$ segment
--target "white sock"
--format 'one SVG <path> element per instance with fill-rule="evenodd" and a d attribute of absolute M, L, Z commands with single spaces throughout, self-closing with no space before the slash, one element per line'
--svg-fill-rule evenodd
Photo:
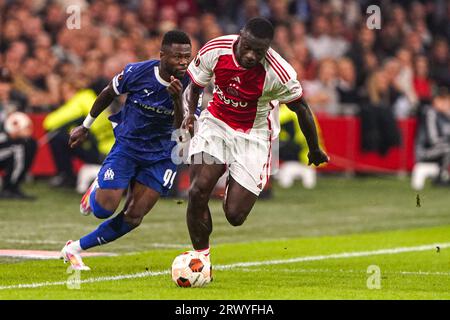
<path fill-rule="evenodd" d="M 209 248 L 198 250 L 194 250 L 196 251 L 203 254 L 203 255 L 208 256 L 209 256 L 210 252 L 210 247 L 207 247 Z"/>
<path fill-rule="evenodd" d="M 83 251 L 83 250 L 80 245 L 80 241 L 78 240 L 73 242 L 67 247 L 71 250 L 74 251 L 79 252 Z"/>

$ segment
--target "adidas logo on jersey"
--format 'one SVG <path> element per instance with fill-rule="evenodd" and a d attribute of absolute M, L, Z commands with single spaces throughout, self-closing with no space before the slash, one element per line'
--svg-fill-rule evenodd
<path fill-rule="evenodd" d="M 237 82 L 240 83 L 241 83 L 239 76 L 236 76 L 232 78 L 232 80 Z"/>
<path fill-rule="evenodd" d="M 105 181 L 110 180 L 114 180 L 114 171 L 110 168 L 108 168 L 105 173 L 104 175 L 104 179 Z"/>

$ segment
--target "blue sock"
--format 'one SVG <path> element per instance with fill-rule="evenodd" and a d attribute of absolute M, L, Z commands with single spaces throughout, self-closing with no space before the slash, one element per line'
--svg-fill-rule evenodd
<path fill-rule="evenodd" d="M 111 242 L 128 233 L 134 228 L 128 225 L 124 220 L 124 214 L 120 213 L 115 217 L 106 221 L 99 225 L 99 226 L 96 230 L 80 239 L 80 247 L 84 250 Z"/>
<path fill-rule="evenodd" d="M 104 219 L 108 218 L 114 214 L 114 212 L 109 211 L 100 206 L 96 200 L 95 198 L 97 189 L 99 188 L 95 188 L 92 192 L 89 197 L 89 204 L 93 213 L 96 217 L 100 219 Z"/>

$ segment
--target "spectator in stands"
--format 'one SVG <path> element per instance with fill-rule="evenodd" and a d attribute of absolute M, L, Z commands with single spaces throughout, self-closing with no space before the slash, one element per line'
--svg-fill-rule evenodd
<path fill-rule="evenodd" d="M 422 105 L 430 95 L 431 85 L 448 86 L 450 78 L 448 45 L 450 30 L 448 22 L 450 10 L 449 1 L 392 1 L 388 11 L 382 5 L 382 30 L 370 30 L 366 23 L 366 9 L 372 1 L 342 0 L 313 1 L 309 0 L 181 0 L 156 0 L 108 1 L 102 0 L 0 1 L 1 20 L 0 63 L 8 67 L 14 78 L 13 87 L 27 97 L 28 111 L 47 112 L 65 103 L 61 93 L 67 86 L 66 81 L 74 76 L 84 81 L 83 87 L 92 88 L 98 93 L 111 78 L 111 72 L 131 61 L 137 61 L 159 57 L 160 34 L 167 28 L 178 27 L 189 33 L 193 46 L 193 56 L 205 42 L 220 35 L 239 32 L 245 21 L 255 16 L 267 16 L 278 26 L 275 42 L 296 70 L 307 95 L 311 94 L 318 104 L 310 104 L 325 113 L 340 114 L 340 109 L 328 106 L 355 99 L 355 91 L 362 94 L 366 87 L 368 78 L 382 69 L 389 88 L 389 103 L 398 107 L 407 106 L 401 116 L 408 116 L 417 111 L 408 104 L 414 104 L 413 94 Z M 65 24 L 68 17 L 66 9 L 69 4 L 81 4 L 81 29 L 68 29 Z M 344 54 L 352 60 L 354 71 L 347 61 L 339 60 Z M 333 74 L 331 65 L 338 63 L 338 72 L 331 77 L 326 75 Z M 205 99 L 213 91 L 208 87 L 205 91 Z M 352 73 L 356 73 L 356 80 L 353 84 Z M 428 76 L 424 75 L 427 64 Z"/>
<path fill-rule="evenodd" d="M 340 105 L 340 110 L 346 114 L 353 114 L 357 113 L 358 107 L 361 101 L 360 93 L 356 83 L 356 72 L 352 60 L 345 57 L 338 60 L 337 64 L 338 72 L 338 79 L 336 88 L 338 93 L 338 102 Z"/>
<path fill-rule="evenodd" d="M 30 135 L 33 131 L 21 132 L 13 132 L 5 130 L 5 121 L 12 113 L 25 109 L 27 99 L 12 89 L 12 77 L 9 70 L 0 66 L 0 168 L 3 172 L 2 185 L 0 191 L 0 199 L 14 199 L 33 200 L 35 197 L 25 194 L 20 187 L 28 171 L 31 166 L 37 150 L 37 143 Z"/>
<path fill-rule="evenodd" d="M 413 114 L 417 105 L 418 100 L 414 89 L 413 82 L 413 64 L 411 51 L 405 48 L 400 48 L 396 54 L 399 69 L 394 81 L 397 89 L 401 92 L 403 96 L 396 100 L 394 106 L 394 111 L 397 118 L 407 118 Z"/>
<path fill-rule="evenodd" d="M 419 107 L 423 106 L 430 103 L 432 94 L 431 92 L 432 88 L 432 82 L 429 76 L 429 66 L 427 58 L 423 55 L 419 55 L 414 58 L 414 74 L 413 81 L 414 89 L 419 101 Z"/>
<path fill-rule="evenodd" d="M 59 102 L 59 77 L 53 73 L 45 73 L 44 65 L 43 65 L 35 58 L 26 58 L 20 71 L 15 78 L 15 87 L 19 89 L 22 93 L 27 95 L 29 99 L 30 108 L 45 110 L 52 110 Z"/>
<path fill-rule="evenodd" d="M 408 90 L 412 90 L 412 79 L 409 78 L 409 75 L 405 76 L 403 72 L 403 65 L 397 57 L 389 57 L 383 61 L 382 69 L 384 72 L 387 83 L 389 90 L 389 100 L 391 104 L 394 115 L 398 118 L 402 118 L 409 114 L 409 112 L 412 108 L 410 101 L 408 99 Z"/>
<path fill-rule="evenodd" d="M 269 0 L 267 1 L 269 8 L 269 16 L 268 18 L 276 28 L 279 24 L 285 24 L 289 22 L 290 18 L 288 7 L 289 4 L 287 0 Z"/>
<path fill-rule="evenodd" d="M 379 45 L 381 49 L 385 56 L 391 56 L 395 55 L 396 50 L 400 47 L 402 39 L 402 34 L 400 29 L 396 25 L 388 21 L 383 24 L 383 28 L 381 28 L 379 36 Z"/>
<path fill-rule="evenodd" d="M 314 80 L 316 77 L 318 65 L 317 61 L 313 59 L 304 41 L 298 41 L 294 38 L 294 43 L 292 44 L 293 50 L 293 59 L 289 63 L 300 63 L 303 67 L 303 72 L 297 72 L 298 75 L 300 75 L 302 80 Z"/>
<path fill-rule="evenodd" d="M 74 172 L 72 160 L 77 157 L 86 163 L 95 164 L 101 164 L 114 143 L 114 138 L 111 123 L 108 119 L 108 113 L 104 111 L 97 119 L 91 128 L 91 134 L 86 142 L 77 148 L 70 148 L 68 144 L 69 134 L 70 130 L 74 127 L 80 125 L 88 113 L 92 105 L 96 98 L 95 92 L 91 89 L 82 89 L 74 78 L 63 83 L 63 88 L 62 93 L 65 103 L 46 117 L 43 124 L 47 134 L 53 157 L 57 170 L 57 175 L 51 179 L 50 184 L 55 187 L 75 187 L 76 183 L 76 176 Z"/>
<path fill-rule="evenodd" d="M 438 38 L 434 43 L 430 57 L 430 61 L 431 65 L 430 70 L 431 78 L 435 81 L 438 86 L 448 86 L 450 82 L 450 67 L 449 58 L 450 60 L 448 42 L 443 38 Z"/>
<path fill-rule="evenodd" d="M 338 102 L 338 95 L 336 87 L 337 83 L 337 75 L 336 64 L 333 59 L 325 59 L 320 62 L 318 70 L 318 77 L 316 80 L 308 81 L 303 81 L 303 88 L 310 102 L 315 114 L 325 114 L 337 116 L 340 112 Z"/>
<path fill-rule="evenodd" d="M 358 66 L 356 76 L 357 87 L 361 87 L 365 84 L 367 77 L 373 70 L 370 69 L 371 65 L 367 63 L 372 61 L 366 61 L 368 60 L 374 60 L 374 55 L 376 55 L 375 46 L 375 41 L 376 39 L 374 31 L 369 29 L 363 24 L 359 29 L 356 41 L 354 41 L 352 45 L 346 54 L 353 62 L 354 66 Z"/>
<path fill-rule="evenodd" d="M 447 88 L 441 88 L 432 100 L 432 105 L 425 108 L 423 120 L 419 123 L 418 136 L 416 143 L 416 158 L 418 162 L 433 162 L 438 163 L 440 168 L 438 177 L 435 182 L 440 185 L 450 186 L 450 177 L 449 173 L 450 159 L 450 95 Z"/>
<path fill-rule="evenodd" d="M 318 16 L 313 22 L 312 32 L 307 38 L 307 46 L 315 60 L 321 60 L 325 58 L 338 58 L 342 56 L 347 50 L 347 46 L 343 42 L 341 46 L 341 42 L 337 43 L 330 35 L 330 24 L 328 20 L 325 16 Z"/>
<path fill-rule="evenodd" d="M 274 32 L 273 48 L 288 60 L 292 60 L 294 56 L 293 49 L 290 36 L 290 27 L 288 23 L 282 24 L 280 23 L 275 27 Z"/>
<path fill-rule="evenodd" d="M 383 156 L 386 155 L 391 148 L 400 145 L 400 132 L 396 122 L 392 106 L 392 97 L 397 95 L 390 91 L 395 90 L 390 87 L 385 70 L 378 70 L 369 77 L 366 86 L 367 94 L 366 101 L 360 104 L 361 132 L 362 150 L 368 152 L 376 152 Z"/>
<path fill-rule="evenodd" d="M 310 20 L 311 16 L 311 6 L 310 1 L 306 0 L 294 0 L 290 2 L 289 7 L 289 12 L 293 15 L 298 19 L 305 22 Z"/>
<path fill-rule="evenodd" d="M 330 34 L 332 42 L 334 54 L 333 57 L 335 58 L 339 58 L 343 56 L 347 51 L 350 46 L 347 38 L 351 36 L 349 35 L 343 20 L 342 16 L 338 14 L 334 14 L 331 18 L 330 25 Z"/>
<path fill-rule="evenodd" d="M 259 0 L 244 0 L 242 5 L 238 6 L 236 15 L 235 19 L 233 19 L 237 27 L 235 32 L 238 32 L 245 24 L 249 20 L 256 17 L 261 16 L 268 16 L 268 10 L 267 5 L 265 1 Z"/>

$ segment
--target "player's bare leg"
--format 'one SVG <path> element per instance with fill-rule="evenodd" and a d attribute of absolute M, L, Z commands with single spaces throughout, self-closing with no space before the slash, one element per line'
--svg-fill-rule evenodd
<path fill-rule="evenodd" d="M 113 212 L 115 212 L 119 205 L 122 199 L 123 194 L 125 190 L 123 189 L 101 189 L 99 188 L 96 193 L 96 195 L 95 199 L 97 203 L 107 210 Z"/>
<path fill-rule="evenodd" d="M 145 215 L 149 213 L 158 200 L 160 196 L 158 192 L 138 182 L 135 182 L 131 190 L 132 195 L 129 201 L 126 205 L 124 212 L 124 220 L 130 227 L 134 228 L 138 227 L 141 223 Z"/>
<path fill-rule="evenodd" d="M 80 210 L 81 214 L 86 216 L 93 212 L 96 217 L 103 219 L 112 216 L 118 207 L 121 201 L 123 193 L 125 192 L 125 189 L 103 189 L 99 188 L 97 178 L 91 185 L 83 196 L 80 203 Z"/>
<path fill-rule="evenodd" d="M 229 223 L 234 226 L 239 226 L 243 224 L 254 205 L 258 197 L 258 196 L 248 190 L 242 186 L 230 175 L 226 192 L 226 197 L 224 198 L 223 207 L 226 217 Z"/>
<path fill-rule="evenodd" d="M 223 174 L 225 170 L 224 164 L 220 164 L 217 160 L 214 164 L 192 164 L 190 167 L 190 172 L 191 184 L 189 192 L 189 199 L 187 211 L 187 223 L 189 232 L 194 249 L 199 250 L 209 248 L 209 237 L 212 231 L 212 220 L 208 204 L 212 192 L 218 180 Z M 204 153 L 203 155 L 210 156 Z"/>

